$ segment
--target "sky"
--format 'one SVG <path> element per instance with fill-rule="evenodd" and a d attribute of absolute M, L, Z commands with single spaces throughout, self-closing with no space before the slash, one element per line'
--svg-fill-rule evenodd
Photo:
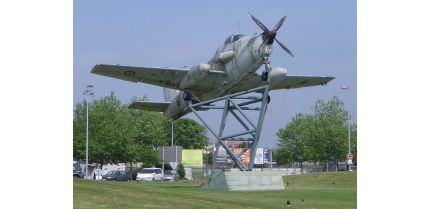
<path fill-rule="evenodd" d="M 96 98 L 106 96 L 113 90 L 120 100 L 126 104 L 133 96 L 147 95 L 150 100 L 163 101 L 163 92 L 161 87 L 146 84 L 129 82 L 89 73 L 95 64 L 116 64 L 134 66 L 146 66 L 180 68 L 207 62 L 228 36 L 238 32 L 249 35 L 262 32 L 247 14 L 252 13 L 270 29 L 275 25 L 282 16 L 286 15 L 287 19 L 278 32 L 277 39 L 284 43 L 295 54 L 294 58 L 287 55 L 276 43 L 270 59 L 273 67 L 286 67 L 289 75 L 311 75 L 332 76 L 337 77 L 326 86 L 319 86 L 289 90 L 270 91 L 271 99 L 267 112 L 260 141 L 259 147 L 275 148 L 277 143 L 276 132 L 287 124 L 298 113 L 311 113 L 311 109 L 319 98 L 326 101 L 336 96 L 347 104 L 347 92 L 340 87 L 344 85 L 349 86 L 349 100 L 352 124 L 357 122 L 357 16 L 356 1 L 329 0 L 321 1 L 310 0 L 280 1 L 200 1 L 196 0 L 176 1 L 137 1 L 129 0 L 119 1 L 97 0 L 92 1 L 74 0 L 73 11 L 73 104 L 83 101 L 82 92 L 88 83 L 94 84 Z M 206 112 L 202 114 L 215 130 L 219 124 L 220 112 Z M 236 123 L 227 124 L 226 134 L 235 130 L 240 126 Z M 189 114 L 185 117 L 196 119 L 195 115 Z"/>

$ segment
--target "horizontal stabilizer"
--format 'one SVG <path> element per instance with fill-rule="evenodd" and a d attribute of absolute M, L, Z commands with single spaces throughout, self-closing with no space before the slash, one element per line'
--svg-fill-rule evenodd
<path fill-rule="evenodd" d="M 139 102 L 134 102 L 131 104 L 130 104 L 128 108 L 132 109 L 136 109 L 143 110 L 159 112 L 163 112 L 167 109 L 170 104 L 170 102 L 147 102 L 137 101 Z"/>

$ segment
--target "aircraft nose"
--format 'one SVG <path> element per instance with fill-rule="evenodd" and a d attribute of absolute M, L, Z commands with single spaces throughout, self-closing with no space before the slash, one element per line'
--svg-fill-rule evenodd
<path fill-rule="evenodd" d="M 272 52 L 273 46 L 270 44 L 264 43 L 264 40 L 262 36 L 260 34 L 260 38 L 256 39 L 253 45 L 253 53 L 255 58 L 257 59 L 261 59 L 261 58 L 270 56 L 270 55 Z"/>
<path fill-rule="evenodd" d="M 264 45 L 266 46 L 262 46 L 263 50 L 263 56 L 269 56 L 271 54 L 272 50 L 272 45 Z"/>
<path fill-rule="evenodd" d="M 261 34 L 261 39 L 259 45 L 259 52 L 261 57 L 269 57 L 272 52 L 273 43 L 274 42 L 270 43 L 264 39 L 266 39 L 266 38 L 264 33 Z"/>

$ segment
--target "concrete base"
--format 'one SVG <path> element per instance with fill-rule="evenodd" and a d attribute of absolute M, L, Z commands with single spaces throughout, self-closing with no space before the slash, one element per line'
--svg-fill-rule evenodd
<path fill-rule="evenodd" d="M 231 171 L 227 172 L 218 172 L 215 176 L 211 178 L 209 182 L 201 186 L 201 188 L 206 189 L 212 189 L 228 191 L 247 191 L 270 190 L 285 190 L 285 187 L 281 173 L 282 172 L 276 171 L 248 171 L 244 172 L 240 171 Z"/>

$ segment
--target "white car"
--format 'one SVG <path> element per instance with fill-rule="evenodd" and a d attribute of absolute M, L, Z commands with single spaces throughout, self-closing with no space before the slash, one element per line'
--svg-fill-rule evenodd
<path fill-rule="evenodd" d="M 163 173 L 162 169 L 158 168 L 144 168 L 139 172 L 138 173 L 136 179 L 138 181 L 153 181 L 157 180 L 162 181 L 163 179 Z"/>

